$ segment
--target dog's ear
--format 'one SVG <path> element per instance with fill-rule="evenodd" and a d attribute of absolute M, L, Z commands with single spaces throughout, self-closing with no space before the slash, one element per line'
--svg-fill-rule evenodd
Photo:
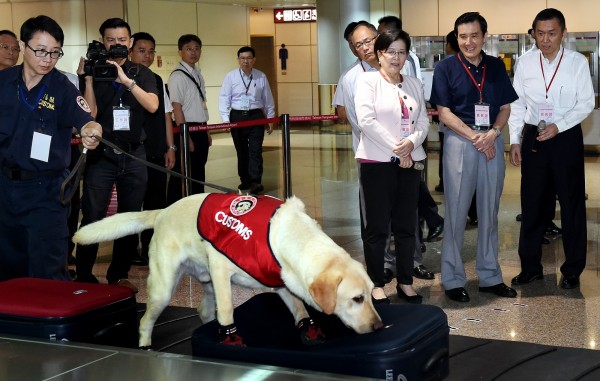
<path fill-rule="evenodd" d="M 316 304 L 321 308 L 323 312 L 329 315 L 333 313 L 335 309 L 337 297 L 337 289 L 342 280 L 342 274 L 336 271 L 327 270 L 322 272 L 317 276 L 309 287 L 309 291 Z"/>

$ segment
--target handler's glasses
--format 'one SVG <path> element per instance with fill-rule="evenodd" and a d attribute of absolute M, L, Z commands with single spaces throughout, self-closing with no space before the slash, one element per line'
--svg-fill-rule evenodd
<path fill-rule="evenodd" d="M 3 49 L 4 49 L 13 53 L 19 53 L 20 49 L 19 46 L 11 46 L 5 43 L 0 43 L 0 47 Z"/>
<path fill-rule="evenodd" d="M 35 56 L 38 57 L 47 57 L 48 55 L 53 59 L 58 59 L 65 55 L 64 54 L 62 50 L 62 49 L 58 51 L 47 51 L 43 49 L 34 49 L 30 46 L 27 44 L 25 44 L 27 48 L 28 48 L 33 51 Z"/>

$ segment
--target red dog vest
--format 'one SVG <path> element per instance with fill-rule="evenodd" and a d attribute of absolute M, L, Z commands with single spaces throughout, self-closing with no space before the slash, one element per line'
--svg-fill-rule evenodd
<path fill-rule="evenodd" d="M 284 286 L 281 276 L 281 267 L 272 253 L 268 238 L 271 218 L 277 209 L 284 202 L 269 196 L 258 196 L 227 194 L 211 194 L 206 197 L 199 210 L 197 221 L 198 231 L 202 238 L 211 243 L 213 247 L 262 284 L 268 287 L 279 287 Z"/>

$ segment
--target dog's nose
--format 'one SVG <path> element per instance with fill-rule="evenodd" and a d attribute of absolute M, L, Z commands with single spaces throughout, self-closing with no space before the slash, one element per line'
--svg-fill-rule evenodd
<path fill-rule="evenodd" d="M 374 322 L 373 326 L 373 330 L 377 331 L 378 330 L 382 329 L 384 326 L 381 320 L 378 320 Z"/>

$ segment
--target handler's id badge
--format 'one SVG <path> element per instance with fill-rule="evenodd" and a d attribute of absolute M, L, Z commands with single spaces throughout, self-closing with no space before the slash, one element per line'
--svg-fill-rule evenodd
<path fill-rule="evenodd" d="M 547 103 L 543 103 L 538 105 L 538 120 L 542 120 L 546 121 L 547 124 L 550 124 L 554 122 L 554 106 L 551 104 Z"/>
<path fill-rule="evenodd" d="M 485 103 L 478 103 L 474 105 L 475 109 L 475 125 L 478 126 L 490 126 L 490 105 Z"/>
<path fill-rule="evenodd" d="M 113 118 L 114 122 L 113 127 L 113 131 L 130 131 L 130 106 L 113 106 Z"/>
<path fill-rule="evenodd" d="M 38 160 L 45 162 L 48 162 L 52 137 L 53 136 L 34 131 L 31 150 L 30 158 Z"/>
<path fill-rule="evenodd" d="M 241 110 L 250 110 L 251 97 L 247 95 L 242 95 L 240 100 L 241 102 Z"/>
<path fill-rule="evenodd" d="M 407 118 L 401 118 L 401 139 L 407 138 L 410 134 L 410 120 Z"/>

